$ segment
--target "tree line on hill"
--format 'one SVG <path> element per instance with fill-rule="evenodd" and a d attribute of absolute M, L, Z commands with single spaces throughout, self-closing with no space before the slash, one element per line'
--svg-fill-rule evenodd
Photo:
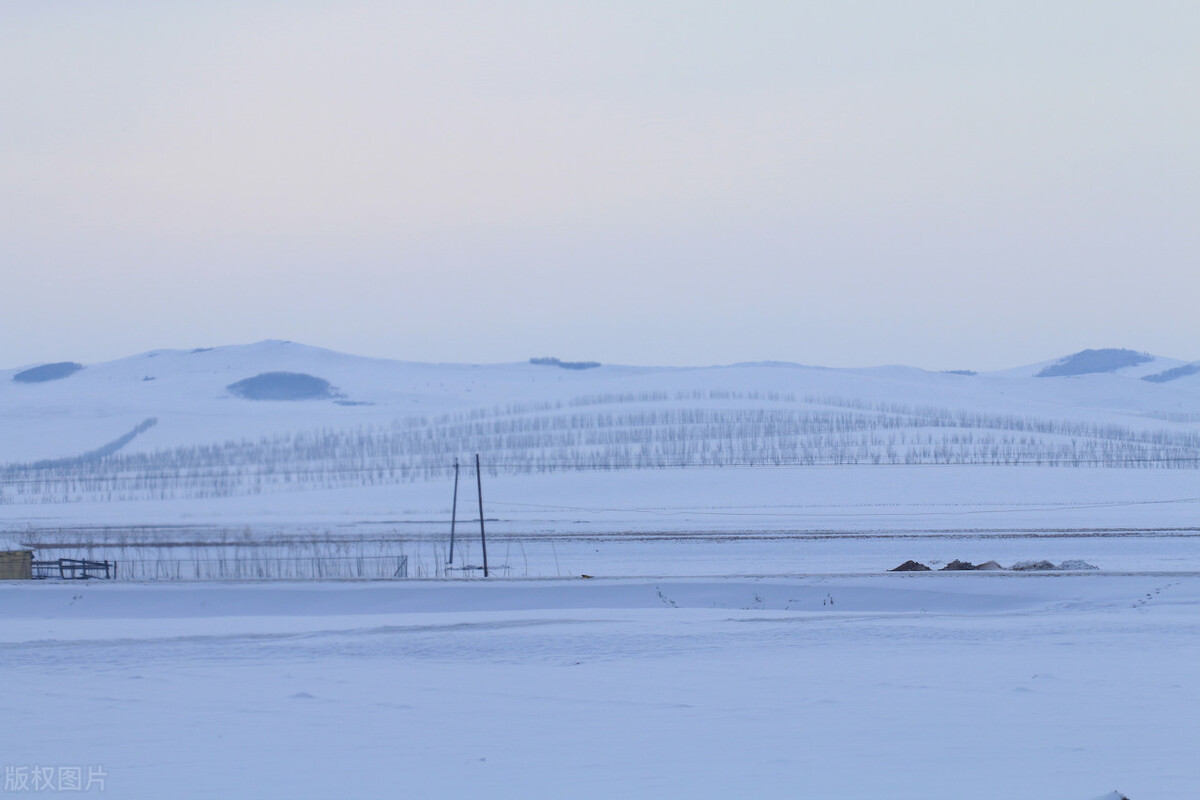
<path fill-rule="evenodd" d="M 466 464 L 479 452 L 490 475 L 592 470 L 817 466 L 828 465 L 1014 465 L 1179 468 L 1200 468 L 1200 434 L 1182 426 L 1136 427 L 844 398 L 722 391 L 652 392 L 582 396 L 565 402 L 516 403 L 449 414 L 398 420 L 390 425 L 300 431 L 247 440 L 188 446 L 141 453 L 116 453 L 0 467 L 0 503 L 137 500 L 229 496 L 282 491 L 382 485 L 448 478 L 456 458 Z"/>

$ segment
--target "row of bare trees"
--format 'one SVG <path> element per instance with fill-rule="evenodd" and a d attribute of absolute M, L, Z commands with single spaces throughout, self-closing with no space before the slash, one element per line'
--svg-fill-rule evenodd
<path fill-rule="evenodd" d="M 296 432 L 254 439 L 128 454 L 118 452 L 59 461 L 9 465 L 0 470 L 0 503 L 54 503 L 87 500 L 112 501 L 224 496 L 281 491 L 383 485 L 447 477 L 455 458 L 480 451 L 491 474 L 524 474 L 584 470 L 815 466 L 826 465 L 1022 465 L 1181 468 L 1200 468 L 1200 434 L 1183 425 L 1138 427 L 836 398 L 716 391 L 707 393 L 596 395 L 563 402 L 514 404 L 432 417 L 411 418 L 384 425 Z"/>

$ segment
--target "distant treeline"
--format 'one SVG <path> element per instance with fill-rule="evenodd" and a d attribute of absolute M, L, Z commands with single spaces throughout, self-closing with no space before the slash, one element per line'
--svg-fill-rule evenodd
<path fill-rule="evenodd" d="M 94 450 L 75 456 L 37 461 L 27 465 L 26 469 L 38 471 L 50 471 L 73 468 L 85 464 L 99 461 L 115 453 L 133 441 L 137 436 L 153 427 L 158 422 L 157 418 L 148 418 L 130 431 L 114 440 Z"/>
<path fill-rule="evenodd" d="M 553 366 L 574 370 L 580 370 L 594 368 L 602 366 L 599 362 L 590 361 L 572 362 L 565 362 L 553 357 L 539 357 L 530 359 L 530 364 L 536 365 Z"/>
<path fill-rule="evenodd" d="M 1108 372 L 1153 361 L 1153 356 L 1146 353 L 1120 348 L 1106 348 L 1104 349 L 1086 349 L 1062 359 L 1038 372 L 1035 377 L 1039 378 L 1072 376 Z"/>
<path fill-rule="evenodd" d="M 1167 382 L 1200 373 L 1200 365 L 1194 364 L 1186 364 L 1181 366 L 1169 369 L 1162 372 L 1145 376 L 1141 379 L 1149 382 L 1162 383 Z"/>
<path fill-rule="evenodd" d="M 55 362 L 57 363 L 44 364 L 24 370 L 13 375 L 12 380 L 19 383 L 39 383 L 62 379 L 70 376 L 84 368 L 81 364 L 74 362 Z"/>

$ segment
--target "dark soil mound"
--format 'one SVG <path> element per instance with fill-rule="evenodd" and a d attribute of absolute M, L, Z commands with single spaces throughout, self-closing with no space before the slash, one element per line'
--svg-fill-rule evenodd
<path fill-rule="evenodd" d="M 959 571 L 974 570 L 977 568 L 971 562 L 967 562 L 956 559 L 942 567 L 942 571 Z"/>
<path fill-rule="evenodd" d="M 84 368 L 81 364 L 73 362 L 58 362 L 38 366 L 25 370 L 14 375 L 12 381 L 26 383 L 35 383 L 44 382 L 66 378 Z"/>
<path fill-rule="evenodd" d="M 1063 570 L 1098 570 L 1098 567 L 1083 560 L 1075 559 L 1062 561 L 1056 569 Z"/>
<path fill-rule="evenodd" d="M 922 571 L 931 571 L 931 568 L 921 563 L 909 560 L 899 566 L 889 571 L 899 572 Z"/>
<path fill-rule="evenodd" d="M 240 397 L 252 400 L 289 401 L 331 398 L 335 395 L 329 382 L 317 377 L 301 373 L 281 372 L 269 372 L 236 382 L 226 387 L 230 392 Z"/>
<path fill-rule="evenodd" d="M 1039 561 L 1025 561 L 1014 563 L 1010 568 L 1015 571 L 1046 571 L 1059 569 L 1054 563 L 1044 560 Z"/>

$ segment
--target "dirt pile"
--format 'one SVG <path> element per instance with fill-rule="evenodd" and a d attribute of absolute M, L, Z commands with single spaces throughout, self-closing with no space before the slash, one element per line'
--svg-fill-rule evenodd
<path fill-rule="evenodd" d="M 921 563 L 912 560 L 908 560 L 897 567 L 888 571 L 900 572 L 931 571 L 931 568 Z"/>

